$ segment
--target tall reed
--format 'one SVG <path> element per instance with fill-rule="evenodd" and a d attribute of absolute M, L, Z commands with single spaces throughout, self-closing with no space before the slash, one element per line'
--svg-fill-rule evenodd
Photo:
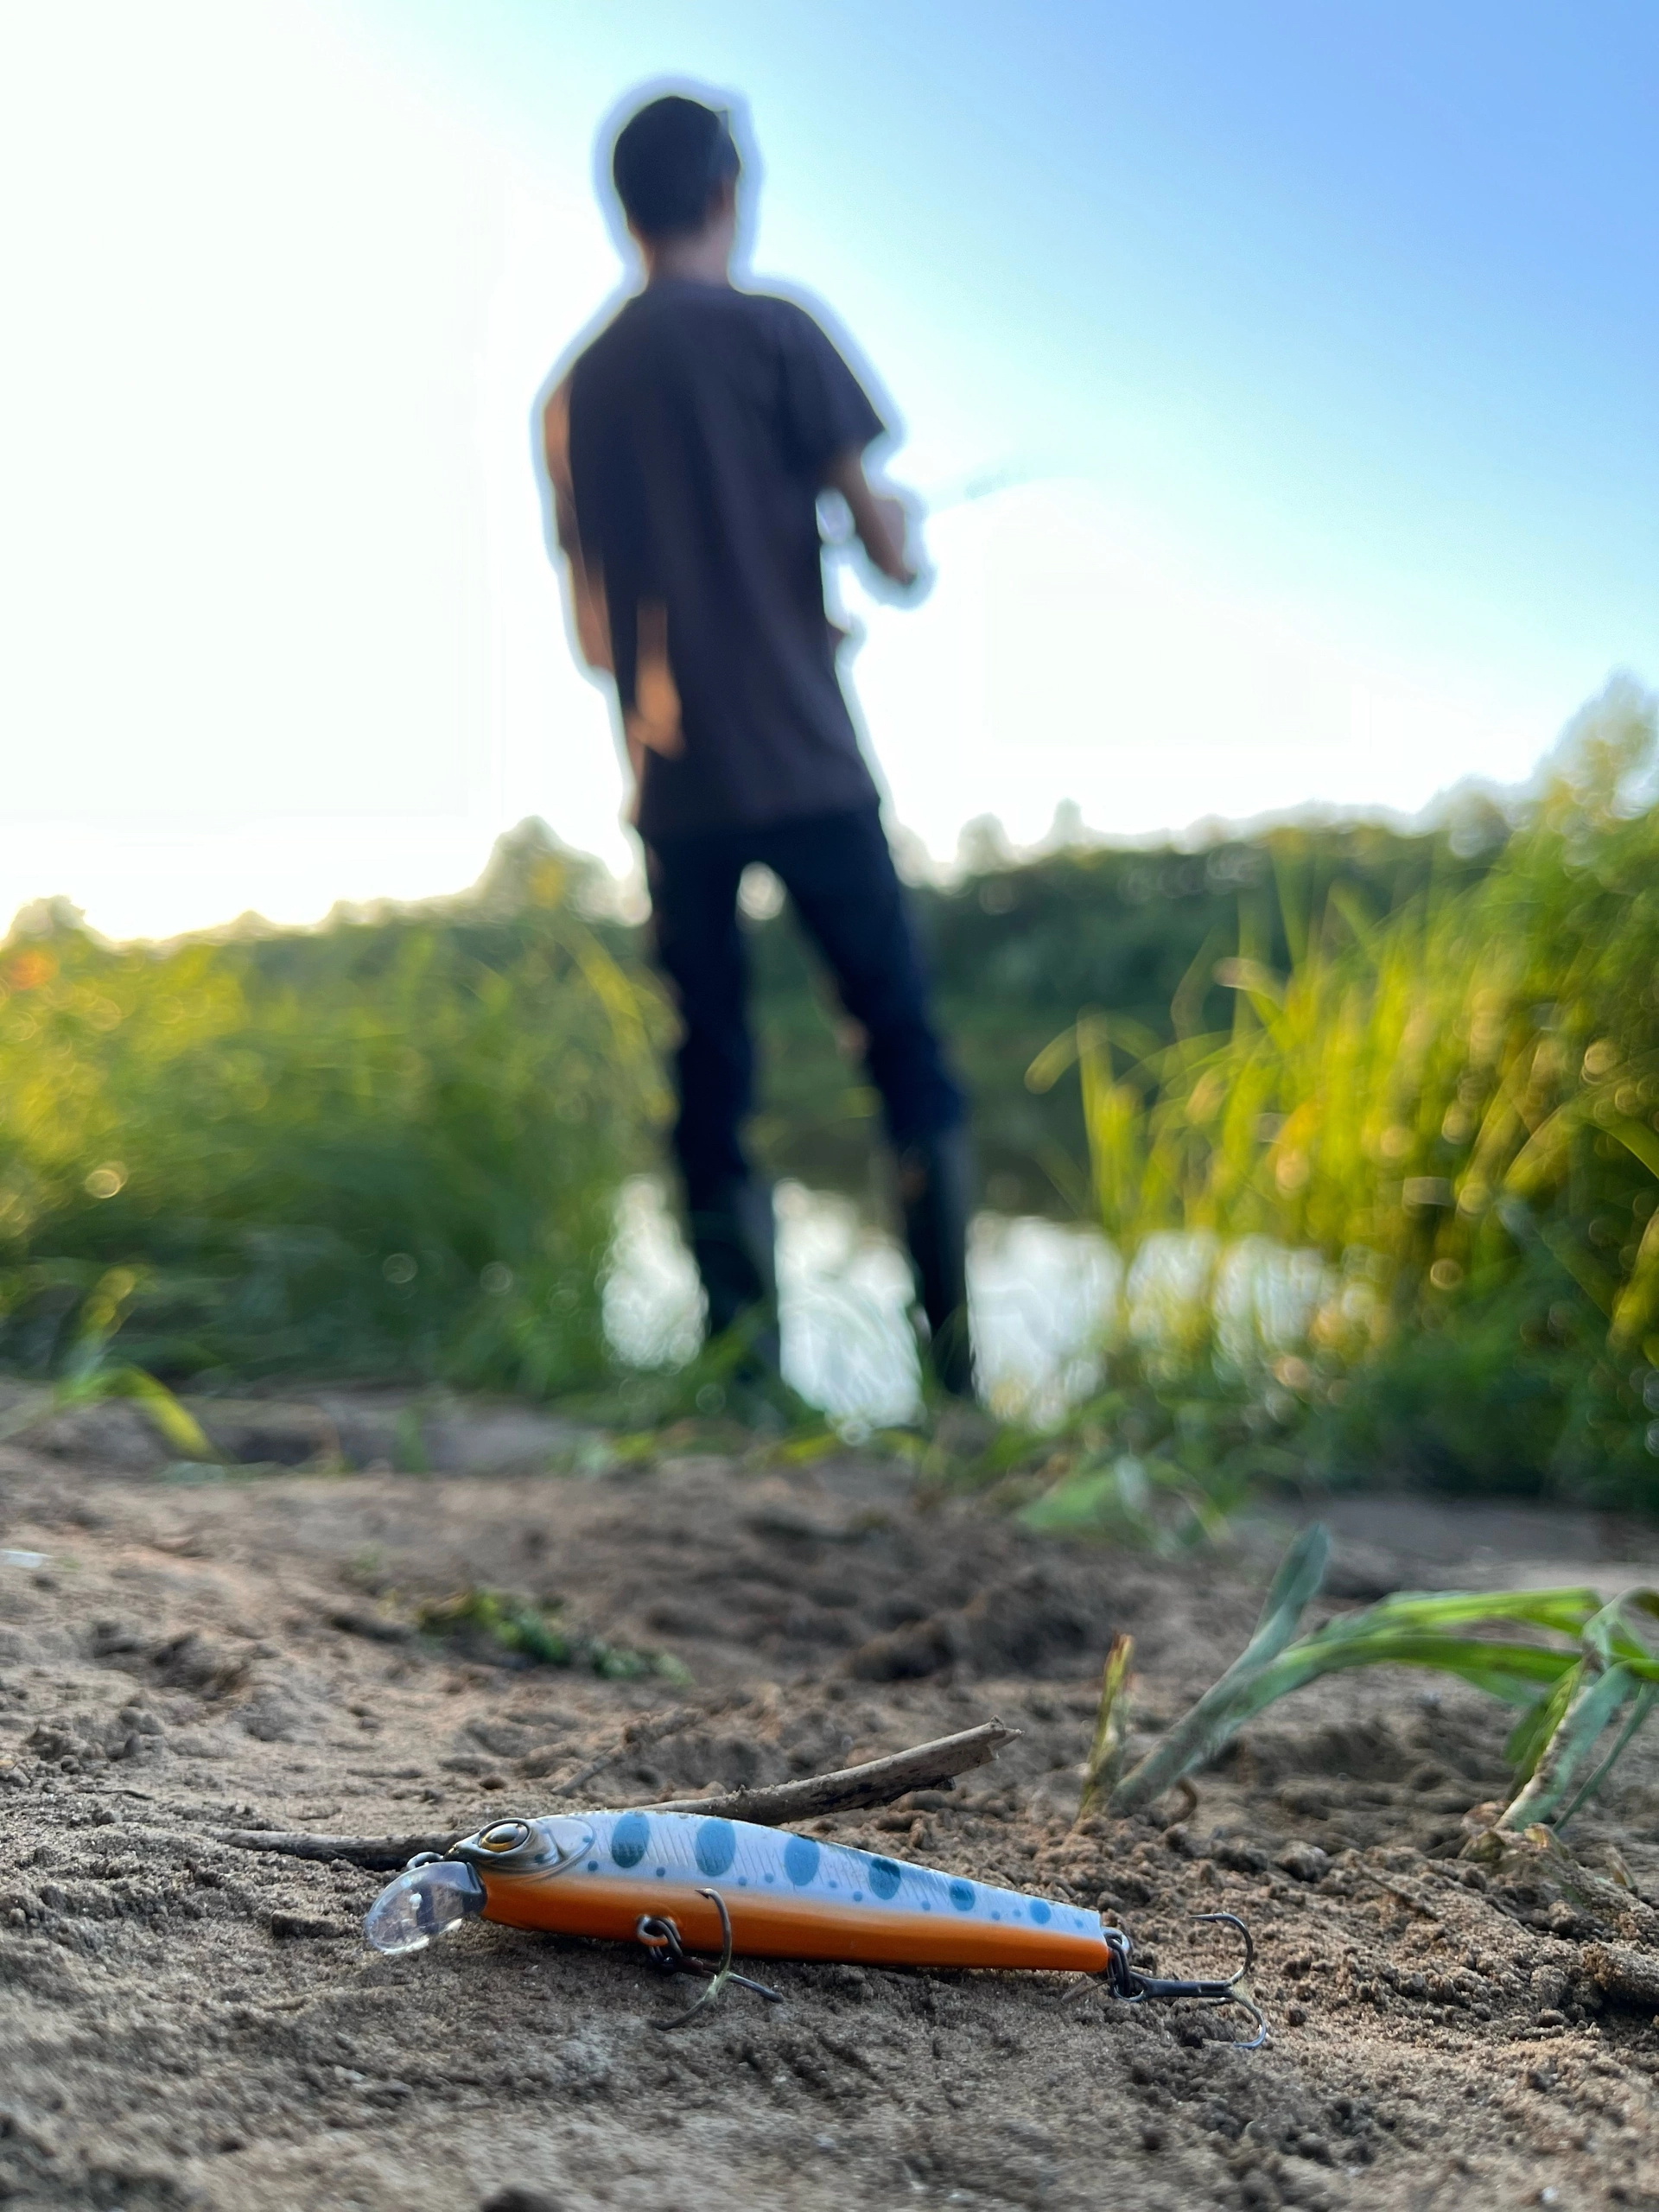
<path fill-rule="evenodd" d="M 1320 1412 L 1329 1448 L 1396 1452 L 1452 1479 L 1500 1480 L 1505 1454 L 1521 1486 L 1553 1479 L 1630 1496 L 1659 1491 L 1659 813 L 1647 804 L 1656 752 L 1655 701 L 1621 682 L 1579 719 L 1546 791 L 1490 874 L 1471 889 L 1429 887 L 1392 912 L 1372 916 L 1339 893 L 1311 918 L 1283 901 L 1291 961 L 1276 973 L 1261 957 L 1266 918 L 1243 906 L 1238 947 L 1213 969 L 1235 996 L 1231 1029 L 1156 1046 L 1100 1014 L 1086 1014 L 1033 1065 L 1029 1080 L 1042 1086 L 1075 1060 L 1080 1074 L 1095 1196 L 1103 1225 L 1128 1255 L 1178 1230 L 1213 1259 L 1252 1236 L 1319 1256 L 1324 1271 L 1298 1346 L 1257 1347 L 1276 1387 Z M 1184 1358 L 1215 1349 L 1213 1298 L 1190 1300 Z M 1406 1377 L 1426 1419 L 1395 1402 Z"/>

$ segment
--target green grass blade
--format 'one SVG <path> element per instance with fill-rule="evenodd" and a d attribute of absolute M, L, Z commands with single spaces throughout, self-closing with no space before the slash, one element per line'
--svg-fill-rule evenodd
<path fill-rule="evenodd" d="M 1625 1662 L 1640 1675 L 1659 1672 L 1659 1662 L 1650 1648 L 1634 1633 L 1633 1614 L 1659 1620 L 1659 1592 L 1639 1587 L 1625 1592 L 1599 1611 L 1586 1625 L 1583 1633 L 1586 1643 L 1607 1663 Z"/>
<path fill-rule="evenodd" d="M 1236 1664 L 1242 1668 L 1260 1652 L 1274 1656 L 1292 1639 L 1304 1611 L 1321 1586 L 1329 1564 L 1330 1537 L 1322 1524 L 1314 1523 L 1301 1533 L 1285 1554 L 1271 1584 L 1249 1645 Z"/>
<path fill-rule="evenodd" d="M 1303 1532 L 1290 1547 L 1274 1579 L 1252 1639 L 1235 1663 L 1114 1789 L 1109 1806 L 1113 1815 L 1122 1815 L 1154 1801 L 1186 1773 L 1212 1759 L 1256 1706 L 1250 1701 L 1250 1691 L 1291 1642 L 1304 1611 L 1321 1584 L 1329 1560 L 1330 1539 L 1323 1526 L 1316 1523 Z"/>
<path fill-rule="evenodd" d="M 1555 1824 L 1559 1832 L 1595 1794 L 1659 1699 L 1659 1687 L 1644 1683 L 1634 1696 L 1627 1720 L 1609 1752 L 1560 1815 Z"/>
<path fill-rule="evenodd" d="M 1427 1630 L 1456 1623 L 1511 1620 L 1578 1637 L 1604 1609 L 1599 1594 L 1586 1586 L 1541 1591 L 1427 1593 L 1396 1592 L 1360 1612 L 1338 1618 L 1319 1632 L 1322 1638 L 1335 1639 L 1369 1635 L 1384 1625 Z"/>
<path fill-rule="evenodd" d="M 1431 1669 L 1452 1675 L 1504 1700 L 1529 1707 L 1578 1663 L 1576 1654 L 1541 1646 L 1425 1632 L 1379 1630 L 1366 1638 L 1336 1639 L 1319 1635 L 1294 1645 L 1259 1678 L 1257 1709 L 1320 1675 L 1361 1666 L 1394 1664 Z"/>
<path fill-rule="evenodd" d="M 74 1403 L 88 1403 L 111 1397 L 124 1397 L 137 1403 L 166 1442 L 185 1458 L 200 1463 L 217 1462 L 220 1456 L 195 1419 L 165 1385 L 140 1368 L 127 1366 L 104 1370 L 75 1382 L 71 1395 Z"/>
<path fill-rule="evenodd" d="M 1504 1758 L 1516 1773 L 1518 1787 L 1530 1778 L 1545 1748 L 1567 1708 L 1582 1675 L 1582 1662 L 1565 1672 L 1548 1695 L 1534 1703 L 1516 1723 L 1504 1745 Z"/>
<path fill-rule="evenodd" d="M 1628 1701 L 1641 1697 L 1643 1687 L 1622 1664 L 1585 1674 L 1537 1763 L 1531 1777 L 1496 1823 L 1504 1832 L 1518 1833 L 1535 1823 L 1549 1824 L 1569 1797 L 1574 1779 L 1605 1728 Z M 1594 1778 L 1599 1782 L 1609 1762 Z"/>

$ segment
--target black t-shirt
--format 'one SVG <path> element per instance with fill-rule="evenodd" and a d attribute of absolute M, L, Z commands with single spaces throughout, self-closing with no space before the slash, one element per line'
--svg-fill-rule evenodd
<path fill-rule="evenodd" d="M 665 631 L 667 662 L 679 695 L 681 750 L 646 752 L 638 825 L 647 842 L 711 829 L 751 826 L 866 804 L 876 796 L 836 675 L 834 633 L 825 615 L 817 501 L 832 457 L 868 445 L 886 427 L 848 365 L 810 315 L 784 298 L 685 279 L 655 283 L 629 302 L 576 362 L 569 380 L 569 463 L 582 561 L 603 583 L 618 692 L 626 715 L 634 705 L 642 632 Z"/>

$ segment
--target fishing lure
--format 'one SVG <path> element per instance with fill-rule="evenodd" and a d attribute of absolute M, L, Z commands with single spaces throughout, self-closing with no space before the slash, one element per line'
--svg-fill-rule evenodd
<path fill-rule="evenodd" d="M 419 1853 L 378 1897 L 365 1920 L 368 1942 L 385 1954 L 411 1954 L 474 1916 L 522 1929 L 641 1942 L 665 1968 L 692 1971 L 686 1951 L 716 1952 L 721 1961 L 694 2012 L 729 1980 L 732 1955 L 880 1965 L 1067 1970 L 1103 1976 L 1113 1994 L 1128 2001 L 1185 1997 L 1243 2007 L 1256 2025 L 1249 2049 L 1266 2040 L 1263 2016 L 1239 1987 L 1254 1959 L 1248 1930 L 1230 1913 L 1198 1916 L 1232 1926 L 1245 1942 L 1245 1964 L 1228 1980 L 1151 1980 L 1131 1965 L 1131 1939 L 1085 1908 L 990 1885 L 810 1837 L 728 1819 L 641 1809 L 500 1820 L 440 1854 Z"/>

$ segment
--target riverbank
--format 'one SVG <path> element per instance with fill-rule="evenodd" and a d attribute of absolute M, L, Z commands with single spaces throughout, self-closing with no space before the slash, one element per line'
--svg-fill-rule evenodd
<path fill-rule="evenodd" d="M 1606 2005 L 1585 1968 L 1586 1924 L 1481 1885 L 1453 1857 L 1463 1812 L 1501 1787 L 1503 1713 L 1472 1694 L 1403 1675 L 1326 1681 L 1274 1711 L 1183 1816 L 1073 1827 L 1104 1645 L 1120 1628 L 1136 1636 L 1142 1721 L 1171 1717 L 1249 1635 L 1276 1529 L 1246 1529 L 1232 1551 L 1178 1563 L 1039 1538 L 965 1505 L 920 1502 L 894 1464 L 843 1452 L 803 1469 L 757 1448 L 566 1449 L 553 1476 L 546 1438 L 479 1445 L 472 1473 L 167 1478 L 114 1463 L 95 1422 L 55 1452 L 0 1453 L 0 2191 L 19 2208 L 369 2208 L 369 2212 L 722 2206 L 1431 2206 L 1652 2201 L 1659 2039 L 1649 2014 Z M 471 1926 L 429 1955 L 388 1961 L 362 1945 L 359 1923 L 380 1878 L 234 1851 L 219 1832 L 257 1826 L 362 1833 L 463 1827 L 554 1804 L 562 1778 L 607 1755 L 587 1801 L 639 1804 L 719 1783 L 770 1781 L 889 1751 L 996 1713 L 1021 1734 L 993 1766 L 889 1811 L 842 1816 L 818 1832 L 958 1872 L 1102 1905 L 1169 1973 L 1218 1959 L 1194 1913 L 1237 1911 L 1255 1931 L 1271 2042 L 1255 2055 L 1217 2048 L 1227 2016 L 1118 2005 L 1050 1978 L 779 1967 L 780 2008 L 729 1993 L 712 2017 L 668 2039 L 652 2025 L 673 2003 L 632 1953 Z M 1659 1579 L 1653 1536 L 1596 1518 L 1363 1501 L 1337 1554 L 1338 1604 L 1404 1583 Z M 509 1665 L 415 1627 L 424 1607 L 476 1590 L 511 1592 L 566 1626 L 578 1650 L 638 1655 L 634 1675 Z M 1659 1743 L 1637 1745 L 1583 1839 L 1659 1898 Z M 691 1716 L 671 1735 L 622 1737 L 674 1707 Z"/>

